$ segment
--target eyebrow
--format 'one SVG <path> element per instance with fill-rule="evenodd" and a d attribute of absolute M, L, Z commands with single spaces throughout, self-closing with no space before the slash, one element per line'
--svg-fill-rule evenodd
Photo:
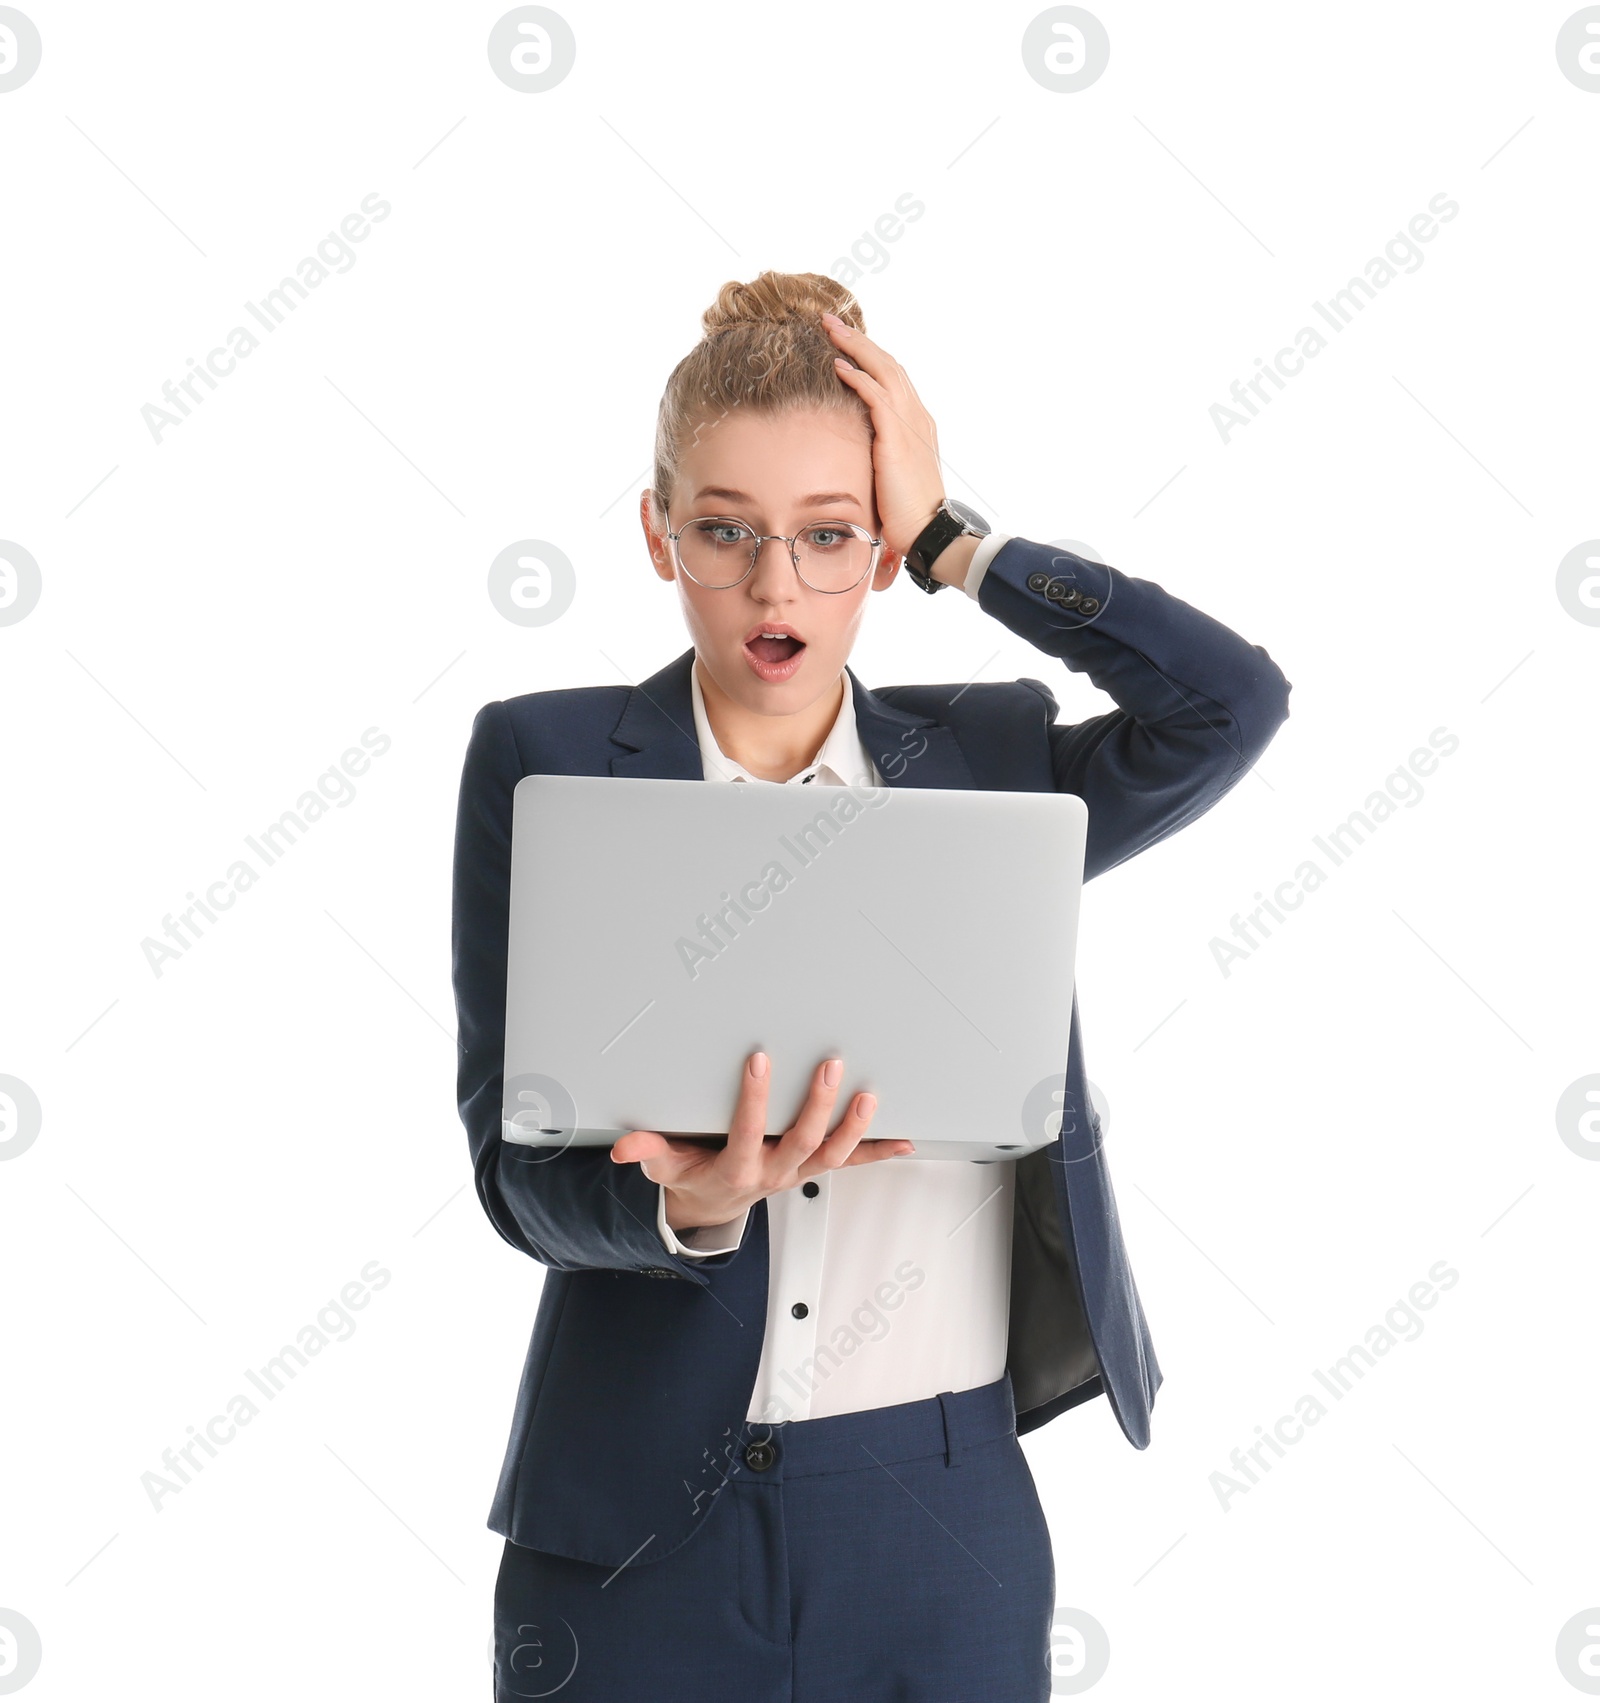
<path fill-rule="evenodd" d="M 799 505 L 807 507 L 815 505 L 835 503 L 846 503 L 862 508 L 859 499 L 849 492 L 813 492 L 797 499 Z M 698 490 L 692 500 L 697 503 L 708 498 L 746 502 L 755 501 L 747 493 L 729 488 L 708 486 Z"/>

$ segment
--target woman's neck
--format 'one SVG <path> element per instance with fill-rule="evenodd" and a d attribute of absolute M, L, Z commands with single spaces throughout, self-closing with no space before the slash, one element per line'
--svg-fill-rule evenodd
<path fill-rule="evenodd" d="M 753 713 L 727 696 L 696 659 L 694 665 L 711 731 L 721 752 L 760 780 L 787 781 L 813 763 L 840 713 L 847 682 L 844 674 L 812 704 L 792 715 L 774 716 Z"/>

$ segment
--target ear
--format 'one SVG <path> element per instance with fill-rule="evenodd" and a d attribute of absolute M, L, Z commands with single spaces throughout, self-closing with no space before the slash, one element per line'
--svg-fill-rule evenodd
<path fill-rule="evenodd" d="M 671 583 L 675 578 L 669 546 L 664 531 L 656 519 L 653 492 L 647 487 L 640 495 L 640 518 L 646 537 L 652 565 L 660 578 Z"/>
<path fill-rule="evenodd" d="M 883 591 L 893 583 L 904 561 L 902 554 L 885 546 L 880 553 L 879 561 L 874 571 L 872 585 L 873 591 Z"/>

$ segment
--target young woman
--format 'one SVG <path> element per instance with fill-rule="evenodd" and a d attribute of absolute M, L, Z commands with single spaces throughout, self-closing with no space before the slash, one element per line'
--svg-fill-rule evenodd
<path fill-rule="evenodd" d="M 1152 583 L 1045 545 L 998 534 L 946 497 L 934 426 L 901 365 L 869 338 L 852 295 L 824 276 L 772 274 L 724 287 L 661 400 L 653 482 L 639 510 L 653 568 L 677 593 L 693 647 L 640 685 L 536 693 L 485 705 L 475 719 L 462 779 L 454 877 L 454 973 L 461 1042 L 459 1097 L 483 1207 L 505 1240 L 548 1268 L 490 1525 L 507 1539 L 495 1594 L 496 1696 L 570 1702 L 1033 1703 L 1049 1695 L 1054 1572 L 1048 1528 L 1017 1436 L 1102 1393 L 1134 1446 L 1145 1447 L 1160 1371 L 1127 1263 L 1075 1019 L 1060 1086 L 1032 1111 L 1053 1139 L 1020 1161 L 983 1165 L 918 1158 L 913 1142 L 872 1138 L 873 1097 L 846 1091 L 848 1060 L 819 1060 L 793 1125 L 765 1139 L 768 1059 L 747 1058 L 722 1148 L 634 1130 L 607 1148 L 549 1152 L 500 1140 L 512 789 L 526 772 L 644 775 L 739 784 L 1070 790 L 1089 805 L 1088 879 L 1192 821 L 1241 779 L 1287 715 L 1288 683 L 1266 652 Z M 886 592 L 904 568 L 924 592 L 959 587 L 1010 630 L 1109 693 L 1118 709 L 1065 727 L 1042 680 L 866 690 L 847 664 L 871 592 Z M 984 869 L 950 869 L 952 895 L 1007 875 L 1002 845 Z"/>

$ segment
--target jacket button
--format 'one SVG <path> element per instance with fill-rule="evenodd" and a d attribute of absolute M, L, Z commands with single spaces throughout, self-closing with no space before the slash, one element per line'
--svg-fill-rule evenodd
<path fill-rule="evenodd" d="M 749 1445 L 745 1452 L 746 1463 L 753 1471 L 764 1472 L 772 1466 L 776 1458 L 776 1450 L 770 1442 L 756 1442 Z"/>
<path fill-rule="evenodd" d="M 1069 582 L 1061 578 L 1054 578 L 1048 580 L 1043 589 L 1046 597 L 1050 600 L 1059 602 L 1069 588 Z"/>
<path fill-rule="evenodd" d="M 1068 587 L 1063 593 L 1053 600 L 1062 608 L 1070 609 L 1081 606 L 1084 596 L 1077 587 Z"/>
<path fill-rule="evenodd" d="M 1098 599 L 1091 596 L 1082 599 L 1079 605 L 1080 612 L 1086 615 L 1093 615 L 1101 605 Z"/>
<path fill-rule="evenodd" d="M 1045 589 L 1050 582 L 1047 574 L 1037 572 L 1028 576 L 1026 583 L 1028 589 L 1037 592 Z"/>

